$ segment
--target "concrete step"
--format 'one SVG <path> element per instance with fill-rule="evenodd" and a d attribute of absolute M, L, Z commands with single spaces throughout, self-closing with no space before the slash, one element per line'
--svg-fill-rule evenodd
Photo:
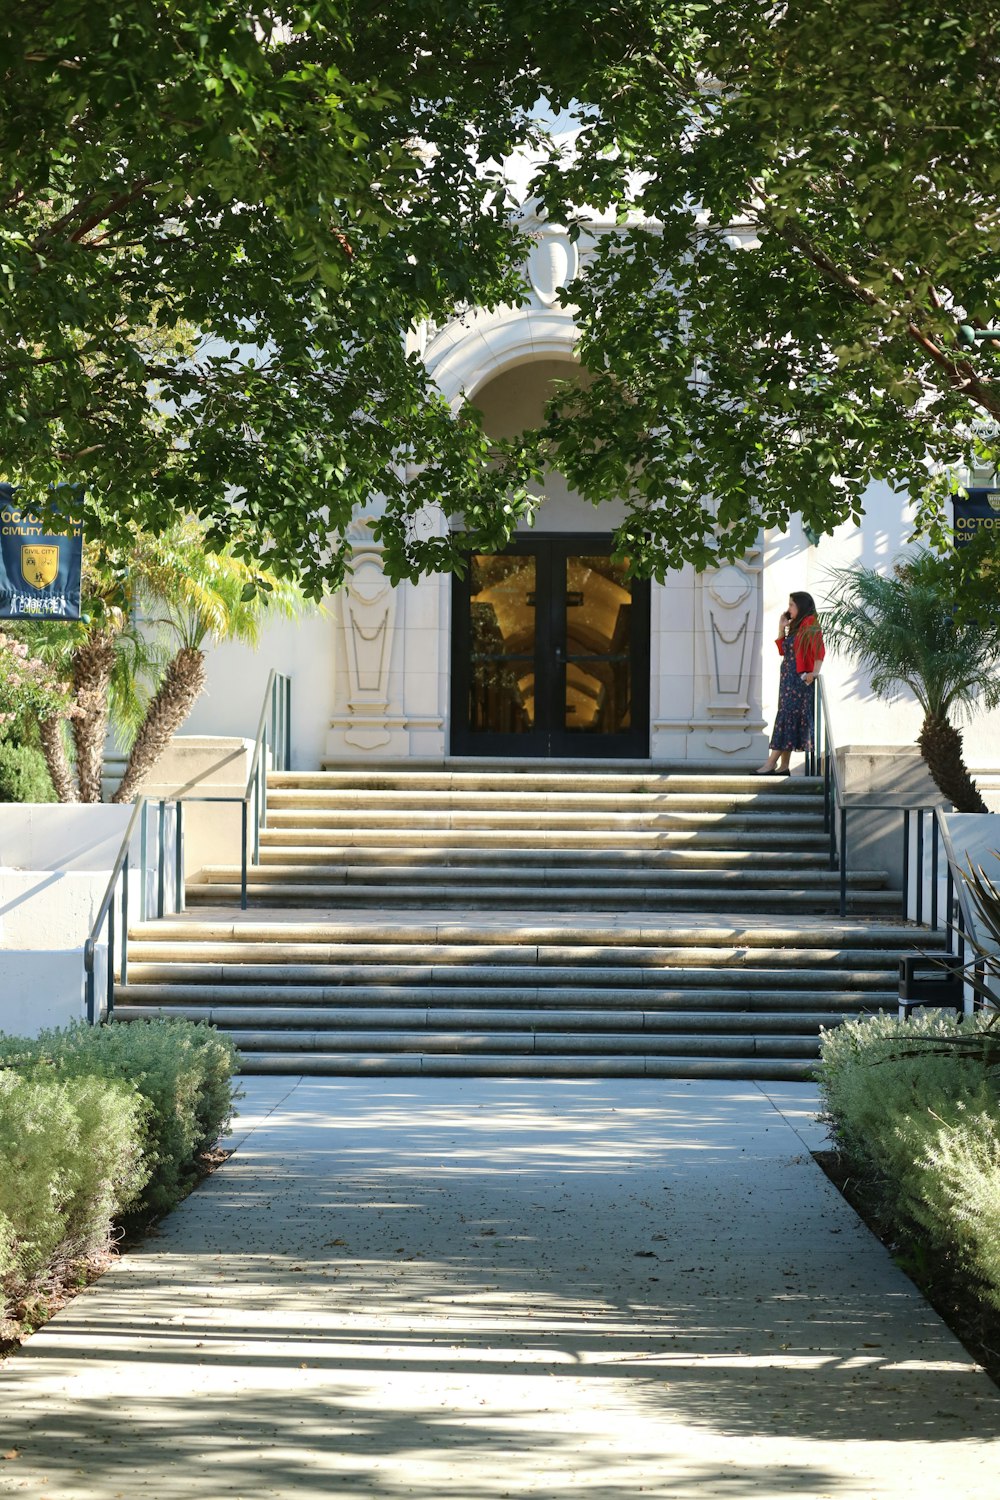
<path fill-rule="evenodd" d="M 812 868 L 797 869 L 794 882 L 783 868 L 703 869 L 647 869 L 603 863 L 576 868 L 561 864 L 499 864 L 495 861 L 465 864 L 451 863 L 445 866 L 382 864 L 272 862 L 248 868 L 248 885 L 328 887 L 353 884 L 376 887 L 404 885 L 406 881 L 440 884 L 446 875 L 448 884 L 495 887 L 516 881 L 524 889 L 536 889 L 544 895 L 549 886 L 578 886 L 590 892 L 611 879 L 619 888 L 650 888 L 676 891 L 734 889 L 743 892 L 765 889 L 839 890 L 840 878 L 838 871 Z M 203 868 L 196 886 L 204 883 L 232 885 L 241 875 L 236 867 L 210 865 Z M 849 876 L 850 888 L 885 889 L 888 879 L 884 870 L 853 870 Z"/>
<path fill-rule="evenodd" d="M 577 975 L 596 966 L 623 974 L 628 971 L 654 972 L 663 969 L 754 969 L 801 970 L 806 958 L 813 968 L 884 969 L 893 959 L 887 948 L 829 948 L 807 943 L 798 949 L 706 940 L 700 948 L 682 941 L 677 946 L 648 941 L 625 945 L 602 942 L 503 942 L 500 935 L 491 942 L 423 942 L 298 942 L 276 939 L 252 942 L 235 938 L 227 942 L 151 942 L 139 940 L 129 944 L 129 963 L 198 963 L 202 965 L 252 965 L 265 971 L 316 966 L 380 966 L 418 965 L 422 969 L 498 967 L 522 974 L 529 969 L 567 968 Z M 912 945 L 900 949 L 906 954 Z"/>
<path fill-rule="evenodd" d="M 471 985 L 400 983 L 331 985 L 199 982 L 186 977 L 175 980 L 147 978 L 150 966 L 139 966 L 138 975 L 130 967 L 128 985 L 116 984 L 116 1003 L 141 1005 L 252 1009 L 284 1007 L 296 1011 L 312 1007 L 337 1009 L 350 1014 L 363 1014 L 367 1008 L 410 1012 L 422 1009 L 544 1008 L 546 1014 L 586 1007 L 608 1014 L 634 1009 L 649 1014 L 676 1010 L 737 1013 L 746 1011 L 842 1014 L 896 1006 L 897 990 L 886 983 L 886 974 L 863 975 L 869 982 L 843 990 L 825 982 L 826 975 L 797 989 L 732 985 L 727 988 L 713 987 L 709 982 L 669 988 L 584 985 L 505 986 L 487 983 Z"/>
<path fill-rule="evenodd" d="M 911 950 L 917 940 L 922 948 L 944 947 L 944 936 L 900 922 L 869 922 L 856 919 L 776 920 L 749 914 L 721 923 L 694 917 L 675 922 L 617 919 L 611 922 L 581 919 L 554 922 L 470 919 L 431 914 L 398 920 L 385 913 L 379 920 L 341 919 L 310 911 L 297 920 L 259 916 L 234 918 L 229 912 L 193 917 L 183 915 L 129 924 L 131 942 L 278 944 L 282 943 L 333 945 L 347 943 L 354 947 L 384 949 L 398 945 L 457 944 L 477 951 L 479 947 L 578 945 L 590 949 L 596 945 L 624 950 L 697 948 L 801 950 L 870 951 L 879 955 L 887 949 Z"/>
<path fill-rule="evenodd" d="M 773 831 L 776 819 L 773 812 L 674 809 L 670 806 L 646 810 L 571 810 L 552 804 L 533 810 L 516 806 L 493 810 L 448 806 L 436 809 L 420 805 L 387 809 L 368 804 L 349 808 L 306 806 L 296 809 L 267 804 L 267 829 L 282 830 L 297 828 L 341 830 L 375 828 L 386 831 L 399 828 L 409 831 L 513 830 L 622 833 L 634 832 L 723 830 L 731 840 L 756 828 Z M 781 812 L 780 829 L 790 831 L 823 831 L 822 809 L 799 808 L 797 801 Z"/>
<path fill-rule="evenodd" d="M 755 775 L 751 766 L 725 771 L 713 766 L 670 765 L 645 761 L 575 761 L 539 765 L 538 760 L 461 759 L 449 762 L 379 761 L 377 765 L 344 763 L 319 771 L 269 772 L 268 786 L 277 790 L 310 790 L 319 792 L 338 789 L 401 790 L 414 792 L 448 790 L 492 792 L 502 788 L 547 791 L 573 790 L 625 794 L 633 790 L 719 793 L 730 790 L 787 795 L 821 795 L 823 778 L 799 775 L 766 779 Z"/>
<path fill-rule="evenodd" d="M 414 989 L 428 985 L 446 987 L 455 993 L 462 988 L 479 991 L 509 987 L 524 991 L 573 986 L 577 995 L 601 988 L 617 992 L 623 989 L 719 989 L 720 971 L 710 963 L 701 968 L 663 966 L 631 969 L 588 967 L 584 976 L 576 966 L 533 968 L 523 964 L 489 966 L 415 963 L 409 965 L 289 964 L 279 966 L 247 963 L 224 964 L 129 962 L 127 973 L 129 984 L 247 986 L 309 987 L 315 989 L 402 986 Z M 784 972 L 763 967 L 735 971 L 727 977 L 729 991 L 765 991 L 770 983 L 815 994 L 830 990 L 855 990 L 860 997 L 871 990 L 885 991 L 894 975 L 890 962 L 882 966 L 855 970 L 842 967 L 816 968 L 801 974 L 790 964 Z"/>
<path fill-rule="evenodd" d="M 302 822 L 300 826 L 266 826 L 260 831 L 261 848 L 340 847 L 374 849 L 418 845 L 438 851 L 466 847 L 473 836 L 479 848 L 502 849 L 520 848 L 528 837 L 524 827 L 502 827 L 418 829 L 403 821 L 395 828 L 380 826 L 327 828 Z M 690 848 L 731 853 L 734 847 L 733 832 L 721 823 L 710 827 L 648 828 L 639 823 L 634 827 L 597 831 L 588 825 L 571 828 L 534 827 L 530 841 L 539 852 L 554 848 L 561 850 L 669 851 Z M 819 819 L 811 819 L 812 827 L 801 829 L 764 823 L 739 835 L 738 846 L 741 850 L 809 851 L 821 862 L 829 851 L 829 839 Z"/>
<path fill-rule="evenodd" d="M 558 1056 L 592 1055 L 601 1057 L 630 1054 L 688 1056 L 711 1055 L 717 1057 L 787 1057 L 816 1058 L 816 1037 L 734 1035 L 728 1034 L 659 1036 L 652 1034 L 582 1033 L 553 1035 L 539 1032 L 470 1032 L 463 1029 L 452 1032 L 413 1031 L 311 1032 L 271 1029 L 254 1032 L 235 1030 L 228 1033 L 243 1055 L 258 1050 L 283 1050 L 323 1052 L 450 1053 L 471 1056 L 477 1053 Z"/>
<path fill-rule="evenodd" d="M 706 1010 L 526 1009 L 395 1006 L 310 1006 L 297 1008 L 288 1003 L 244 1006 L 223 1004 L 201 1005 L 180 1000 L 176 995 L 155 1004 L 143 998 L 142 987 L 130 987 L 116 1004 L 115 1017 L 120 1021 L 159 1017 L 179 1017 L 216 1026 L 232 1033 L 273 1028 L 291 1033 L 303 1030 L 354 1034 L 359 1031 L 412 1033 L 417 1031 L 495 1033 L 554 1033 L 559 1036 L 602 1033 L 639 1036 L 708 1035 L 714 1034 L 807 1036 L 815 1040 L 821 1027 L 832 1027 L 844 1019 L 841 1011 L 821 1010 L 724 1012 L 717 1014 Z M 891 996 L 878 1009 L 896 1008 L 896 996 Z"/>
<path fill-rule="evenodd" d="M 537 890 L 520 886 L 433 885 L 367 886 L 358 883 L 336 887 L 270 883 L 248 886 L 248 899 L 261 906 L 318 905 L 325 899 L 345 908 L 389 905 L 394 909 L 455 906 L 461 909 L 522 910 L 541 904 L 551 910 L 583 909 L 593 911 L 631 910 L 639 906 L 651 911 L 744 910 L 748 901 L 747 890 L 668 890 L 644 887 L 621 890 L 605 887 L 587 889 L 552 886 Z M 755 890 L 752 899 L 757 912 L 780 912 L 791 904 L 803 912 L 820 914 L 840 909 L 839 895 L 831 888 Z M 901 904 L 898 892 L 869 890 L 850 886 L 845 903 L 849 912 L 898 913 Z M 187 896 L 190 905 L 241 901 L 240 883 L 193 884 L 188 887 Z"/>
<path fill-rule="evenodd" d="M 478 846 L 435 846 L 428 844 L 393 844 L 365 847 L 361 844 L 305 844 L 263 840 L 259 867 L 269 870 L 277 865 L 292 865 L 296 868 L 338 868 L 344 865 L 362 869 L 392 867 L 408 878 L 411 869 L 449 871 L 455 868 L 496 867 L 499 858 L 520 870 L 542 870 L 551 875 L 566 870 L 592 871 L 600 871 L 641 870 L 711 871 L 772 870 L 828 870 L 825 859 L 817 862 L 816 849 L 703 849 L 699 846 L 625 849 L 617 844 L 599 849 L 561 849 L 557 846 L 510 846 L 501 853 Z"/>
<path fill-rule="evenodd" d="M 780 871 L 825 869 L 812 848 L 708 849 L 696 844 L 663 848 L 649 847 L 624 848 L 609 842 L 603 847 L 516 846 L 503 847 L 503 861 L 520 870 L 613 870 L 742 871 L 749 867 Z M 457 867 L 495 866 L 499 857 L 495 850 L 477 845 L 411 845 L 395 843 L 369 846 L 332 843 L 298 844 L 262 838 L 260 867 L 291 866 L 302 868 L 350 866 L 356 868 L 390 866 L 404 873 L 414 868 L 450 870 Z"/>
<path fill-rule="evenodd" d="M 366 815 L 393 812 L 472 812 L 483 816 L 494 813 L 549 812 L 653 813 L 661 811 L 728 813 L 750 813 L 771 817 L 802 812 L 822 812 L 821 793 L 801 793 L 791 798 L 766 778 L 754 788 L 745 786 L 653 789 L 637 785 L 628 789 L 588 790 L 562 784 L 557 787 L 535 788 L 525 787 L 478 790 L 461 787 L 385 789 L 367 786 L 312 790 L 275 784 L 269 777 L 267 802 L 269 814 L 303 810 L 331 811 L 362 810 Z"/>
<path fill-rule="evenodd" d="M 397 886 L 340 886 L 335 899 L 330 886 L 300 885 L 266 885 L 248 889 L 246 898 L 257 906 L 335 906 L 377 910 L 389 903 L 393 910 L 419 909 L 424 906 L 455 907 L 460 910 L 524 910 L 527 892 L 499 892 L 494 888 L 472 889 L 430 885 L 420 893 Z M 543 902 L 549 910 L 589 909 L 595 912 L 620 912 L 640 905 L 648 910 L 690 912 L 744 909 L 748 897 L 742 891 L 689 891 L 682 895 L 649 889 L 627 892 L 599 889 L 590 892 L 552 891 Z M 792 900 L 802 912 L 821 913 L 840 911 L 840 898 L 827 891 L 758 891 L 754 903 L 761 912 L 782 912 Z M 895 915 L 900 909 L 900 895 L 894 891 L 848 891 L 846 908 L 856 915 Z M 239 885 L 190 885 L 186 892 L 190 906 L 240 900 L 241 893 Z"/>
<path fill-rule="evenodd" d="M 744 1081 L 809 1081 L 815 1076 L 816 1058 L 685 1056 L 637 1056 L 579 1055 L 562 1057 L 531 1055 L 338 1053 L 259 1051 L 244 1052 L 240 1069 L 243 1074 L 331 1076 L 429 1076 L 504 1077 L 516 1080 L 529 1076 L 558 1078 L 657 1077 L 671 1079 L 702 1078 Z"/>

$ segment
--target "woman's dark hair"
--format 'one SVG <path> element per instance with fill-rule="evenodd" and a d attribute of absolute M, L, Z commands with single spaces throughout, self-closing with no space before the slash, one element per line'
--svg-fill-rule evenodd
<path fill-rule="evenodd" d="M 791 593 L 789 597 L 796 605 L 798 612 L 796 619 L 792 624 L 791 633 L 797 633 L 804 620 L 817 614 L 817 609 L 812 595 L 807 592 L 800 591 Z"/>

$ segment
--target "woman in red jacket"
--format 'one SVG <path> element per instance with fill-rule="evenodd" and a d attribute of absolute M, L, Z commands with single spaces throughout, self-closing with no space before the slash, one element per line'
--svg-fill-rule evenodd
<path fill-rule="evenodd" d="M 782 659 L 777 713 L 767 761 L 755 774 L 788 775 L 791 752 L 811 749 L 813 741 L 813 683 L 818 675 L 825 650 L 814 601 L 808 592 L 795 592 L 790 595 L 788 609 L 780 616 L 780 632 L 776 644 Z"/>

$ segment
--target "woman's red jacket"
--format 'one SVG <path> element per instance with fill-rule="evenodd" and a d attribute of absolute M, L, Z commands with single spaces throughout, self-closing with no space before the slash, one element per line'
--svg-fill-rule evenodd
<path fill-rule="evenodd" d="M 788 638 L 779 638 L 775 641 L 780 654 L 784 655 L 787 640 L 794 642 L 796 671 L 800 674 L 805 673 L 814 673 L 818 664 L 825 658 L 825 648 L 821 631 L 815 614 L 804 618 L 793 636 Z"/>

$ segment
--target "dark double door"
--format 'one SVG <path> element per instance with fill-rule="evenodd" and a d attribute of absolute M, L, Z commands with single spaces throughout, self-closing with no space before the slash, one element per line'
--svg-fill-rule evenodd
<path fill-rule="evenodd" d="M 628 578 L 625 563 L 612 560 L 610 539 L 585 535 L 524 539 L 500 554 L 473 554 L 466 577 L 453 583 L 452 753 L 457 755 L 640 758 L 648 756 L 649 652 L 649 583 Z"/>

